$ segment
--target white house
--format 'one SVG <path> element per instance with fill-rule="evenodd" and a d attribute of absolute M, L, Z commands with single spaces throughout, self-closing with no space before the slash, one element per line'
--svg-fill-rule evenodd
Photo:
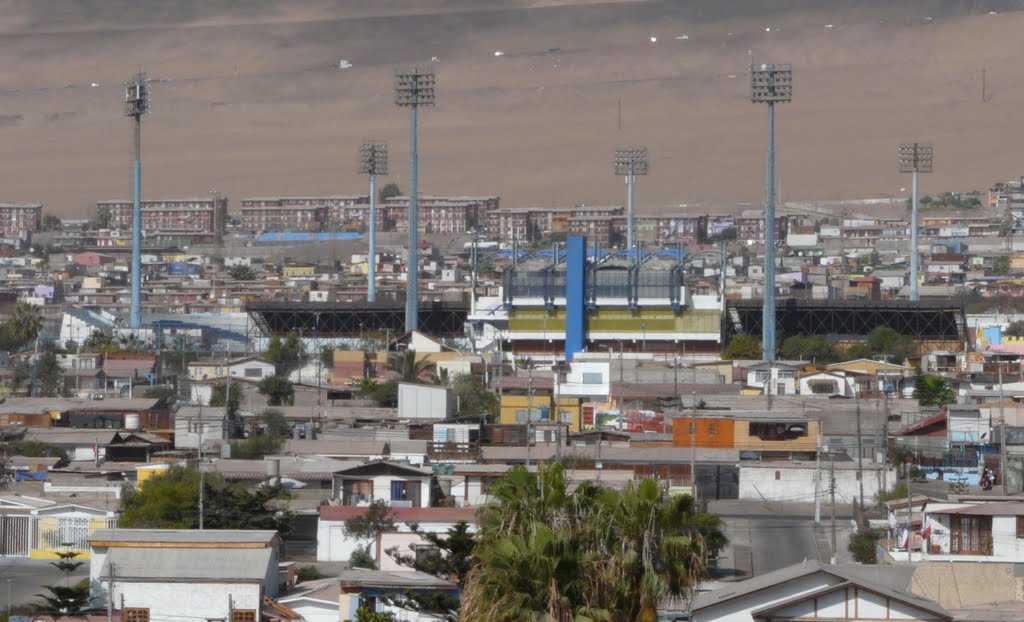
<path fill-rule="evenodd" d="M 815 479 L 818 472 L 816 462 L 764 462 L 742 461 L 739 465 L 739 499 L 747 499 L 813 503 L 815 499 Z M 837 499 L 859 499 L 861 481 L 856 461 L 834 462 L 834 474 Z M 881 470 L 886 469 L 887 482 L 896 481 L 896 472 L 891 466 L 864 463 L 863 468 L 863 487 L 865 499 L 868 503 L 877 496 L 881 485 Z M 819 495 L 828 489 L 833 473 L 828 459 L 824 456 L 821 461 L 821 481 Z"/>
<path fill-rule="evenodd" d="M 454 401 L 452 390 L 447 387 L 402 382 L 398 383 L 398 419 L 448 419 L 454 414 Z"/>
<path fill-rule="evenodd" d="M 336 622 L 340 619 L 354 619 L 354 614 L 346 618 L 339 618 L 340 607 L 339 602 L 342 597 L 338 578 L 329 578 L 300 583 L 283 597 L 279 598 L 278 602 L 300 615 L 307 622 Z"/>
<path fill-rule="evenodd" d="M 821 564 L 816 561 L 805 562 L 699 594 L 693 604 L 691 617 L 687 615 L 685 603 L 680 603 L 677 611 L 666 605 L 659 613 L 659 620 L 685 620 L 695 622 L 745 622 L 823 620 L 842 622 L 897 620 L 905 622 L 950 622 L 953 616 L 933 601 L 899 591 L 894 588 L 861 579 L 856 569 Z"/>
<path fill-rule="evenodd" d="M 769 363 L 765 362 L 750 366 L 748 370 L 747 384 L 751 387 L 759 388 L 766 393 L 770 391 L 772 395 L 792 395 L 796 393 L 796 383 L 795 376 L 799 368 L 779 362 Z"/>
<path fill-rule="evenodd" d="M 227 425 L 224 408 L 203 407 L 181 407 L 175 416 L 175 447 L 179 449 L 198 449 L 200 436 L 205 447 L 209 442 L 222 441 L 227 438 Z"/>
<path fill-rule="evenodd" d="M 260 621 L 265 597 L 276 597 L 279 587 L 278 549 L 280 540 L 275 531 L 118 529 L 96 531 L 90 540 L 92 555 L 90 569 L 91 592 L 94 606 L 105 607 L 110 597 L 124 620 L 156 620 L 167 619 Z"/>
<path fill-rule="evenodd" d="M 934 561 L 1024 563 L 1024 501 L 1005 501 L 979 502 L 975 501 L 958 503 L 928 502 L 924 508 L 922 535 L 925 544 L 922 548 L 922 560 Z"/>
<path fill-rule="evenodd" d="M 431 506 L 431 488 L 432 470 L 383 460 L 359 465 L 336 472 L 333 476 L 333 498 L 339 500 L 342 506 L 367 506 L 378 500 L 382 500 L 392 507 L 402 507 L 423 508 Z"/>
<path fill-rule="evenodd" d="M 274 375 L 276 371 L 275 366 L 254 356 L 249 356 L 228 360 L 215 360 L 195 361 L 188 364 L 189 379 L 193 381 L 200 381 L 225 378 L 229 370 L 232 378 L 242 378 L 256 382 Z"/>
<path fill-rule="evenodd" d="M 605 401 L 601 398 L 607 398 L 610 391 L 610 363 L 606 361 L 574 361 L 569 365 L 564 374 L 560 377 L 557 389 L 560 396 L 583 397 Z"/>
<path fill-rule="evenodd" d="M 854 379 L 842 373 L 822 371 L 815 373 L 803 375 L 799 379 L 800 395 L 819 397 L 831 397 L 835 396 L 852 397 L 856 391 Z"/>
<path fill-rule="evenodd" d="M 355 620 L 358 608 L 366 607 L 375 612 L 390 615 L 392 619 L 404 622 L 445 622 L 446 616 L 420 611 L 415 607 L 401 607 L 403 595 L 411 592 L 420 594 L 441 593 L 453 597 L 458 597 L 458 586 L 453 582 L 424 573 L 406 569 L 399 571 L 389 571 L 355 568 L 341 571 L 337 580 L 340 584 L 340 595 L 336 620 Z"/>
<path fill-rule="evenodd" d="M 317 562 L 348 561 L 356 549 L 369 545 L 369 550 L 372 556 L 383 563 L 388 559 L 386 550 L 395 546 L 404 553 L 412 552 L 415 546 L 428 544 L 413 533 L 410 525 L 415 524 L 422 533 L 445 533 L 459 522 L 466 521 L 475 532 L 476 508 L 424 508 L 393 507 L 390 513 L 395 523 L 395 531 L 381 535 L 377 540 L 360 540 L 349 535 L 345 529 L 345 521 L 362 515 L 367 511 L 365 507 L 345 506 L 321 506 L 318 520 L 317 543 Z"/>

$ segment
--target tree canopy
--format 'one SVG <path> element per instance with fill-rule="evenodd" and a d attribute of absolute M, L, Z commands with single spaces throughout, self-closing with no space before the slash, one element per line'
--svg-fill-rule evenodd
<path fill-rule="evenodd" d="M 121 497 L 122 515 L 118 525 L 128 528 L 168 529 L 197 529 L 198 525 L 199 472 L 193 468 L 172 467 L 165 472 L 147 479 L 141 489 L 131 489 Z M 263 486 L 251 491 L 240 485 L 226 482 L 220 476 L 207 473 L 204 477 L 204 527 L 208 529 L 258 529 L 277 530 L 284 538 L 290 531 L 290 516 L 279 510 L 274 501 L 288 498 L 288 490 L 282 486 Z"/>
<path fill-rule="evenodd" d="M 954 402 L 956 398 L 955 392 L 941 376 L 927 374 L 923 374 L 919 371 L 915 376 L 915 381 L 913 397 L 918 400 L 921 406 L 940 406 Z"/>
<path fill-rule="evenodd" d="M 294 389 L 293 385 L 285 376 L 275 374 L 260 381 L 257 386 L 259 393 L 267 398 L 269 406 L 290 406 L 294 404 Z"/>
<path fill-rule="evenodd" d="M 487 491 L 491 501 L 481 509 L 474 565 L 465 581 L 459 618 L 485 622 L 509 622 L 523 620 L 602 620 L 617 621 L 656 620 L 656 607 L 663 598 L 685 595 L 706 572 L 708 562 L 726 543 L 720 519 L 699 509 L 690 495 L 667 495 L 653 479 L 630 484 L 620 491 L 587 482 L 570 494 L 565 470 L 557 463 L 533 473 L 518 465 Z"/>
<path fill-rule="evenodd" d="M 761 342 L 756 338 L 752 336 L 744 334 L 739 334 L 734 336 L 727 346 L 722 352 L 721 358 L 725 360 L 756 360 L 762 358 Z"/>

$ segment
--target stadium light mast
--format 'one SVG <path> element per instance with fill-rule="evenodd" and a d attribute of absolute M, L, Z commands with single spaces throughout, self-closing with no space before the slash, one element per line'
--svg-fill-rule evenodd
<path fill-rule="evenodd" d="M 775 262 L 775 103 L 789 103 L 792 99 L 792 72 L 790 64 L 761 64 L 751 66 L 751 102 L 756 103 L 767 103 L 769 112 L 769 136 L 768 143 L 765 224 L 764 290 L 762 327 L 763 341 L 763 360 L 772 362 L 775 358 L 776 339 Z"/>
<path fill-rule="evenodd" d="M 919 301 L 918 281 L 919 267 L 918 236 L 918 173 L 932 173 L 933 157 L 933 147 L 931 143 L 915 142 L 900 143 L 898 154 L 899 160 L 899 172 L 912 174 L 912 210 L 910 240 L 911 247 L 910 261 L 910 301 Z"/>
<path fill-rule="evenodd" d="M 395 102 L 398 107 L 411 107 L 411 161 L 408 218 L 409 235 L 408 240 L 407 291 L 405 328 L 407 332 L 418 328 L 418 147 L 418 110 L 420 106 L 431 106 L 435 104 L 435 75 L 433 69 L 427 68 L 396 69 L 395 76 Z"/>
<path fill-rule="evenodd" d="M 381 142 L 365 142 L 360 148 L 360 172 L 369 176 L 369 228 L 367 302 L 372 303 L 376 301 L 375 267 L 376 259 L 376 175 L 388 175 L 388 148 L 386 144 Z"/>
<path fill-rule="evenodd" d="M 615 175 L 625 177 L 627 188 L 627 243 L 626 248 L 633 249 L 635 241 L 634 186 L 636 176 L 644 176 L 648 174 L 649 166 L 646 146 L 631 146 L 615 150 L 613 160 Z"/>
<path fill-rule="evenodd" d="M 134 330 L 140 329 L 142 323 L 141 300 L 141 248 L 142 228 L 141 205 L 141 118 L 149 109 L 149 91 L 146 74 L 140 72 L 125 84 L 125 115 L 134 118 L 133 155 L 134 159 L 133 170 L 133 205 L 132 218 L 133 224 L 131 278 L 131 291 L 129 327 Z"/>

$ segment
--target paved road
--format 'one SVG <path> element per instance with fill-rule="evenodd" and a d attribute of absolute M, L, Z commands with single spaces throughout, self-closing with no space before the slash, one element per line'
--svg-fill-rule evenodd
<path fill-rule="evenodd" d="M 820 559 L 820 543 L 817 538 L 812 509 L 802 504 L 769 504 L 734 500 L 709 503 L 709 510 L 721 516 L 725 523 L 730 546 L 720 561 L 720 569 L 733 569 L 738 579 L 765 573 L 810 559 Z"/>
<path fill-rule="evenodd" d="M 52 566 L 49 561 L 18 558 L 0 558 L 0 604 L 5 612 L 8 603 L 16 606 L 40 601 L 37 595 L 43 592 L 43 585 L 61 585 L 65 579 L 62 572 Z M 79 570 L 72 574 L 72 584 L 89 576 L 89 563 L 87 560 Z M 10 591 L 10 599 L 8 599 L 8 587 Z"/>

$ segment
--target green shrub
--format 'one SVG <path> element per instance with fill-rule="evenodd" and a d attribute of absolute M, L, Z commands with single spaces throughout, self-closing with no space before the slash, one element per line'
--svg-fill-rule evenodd
<path fill-rule="evenodd" d="M 320 578 L 320 576 L 316 568 L 312 566 L 305 566 L 296 568 L 296 578 L 298 583 L 316 580 Z"/>
<path fill-rule="evenodd" d="M 851 537 L 848 547 L 849 552 L 853 555 L 854 560 L 863 564 L 877 564 L 876 548 L 877 543 L 881 536 L 880 532 L 870 529 L 861 529 Z"/>

